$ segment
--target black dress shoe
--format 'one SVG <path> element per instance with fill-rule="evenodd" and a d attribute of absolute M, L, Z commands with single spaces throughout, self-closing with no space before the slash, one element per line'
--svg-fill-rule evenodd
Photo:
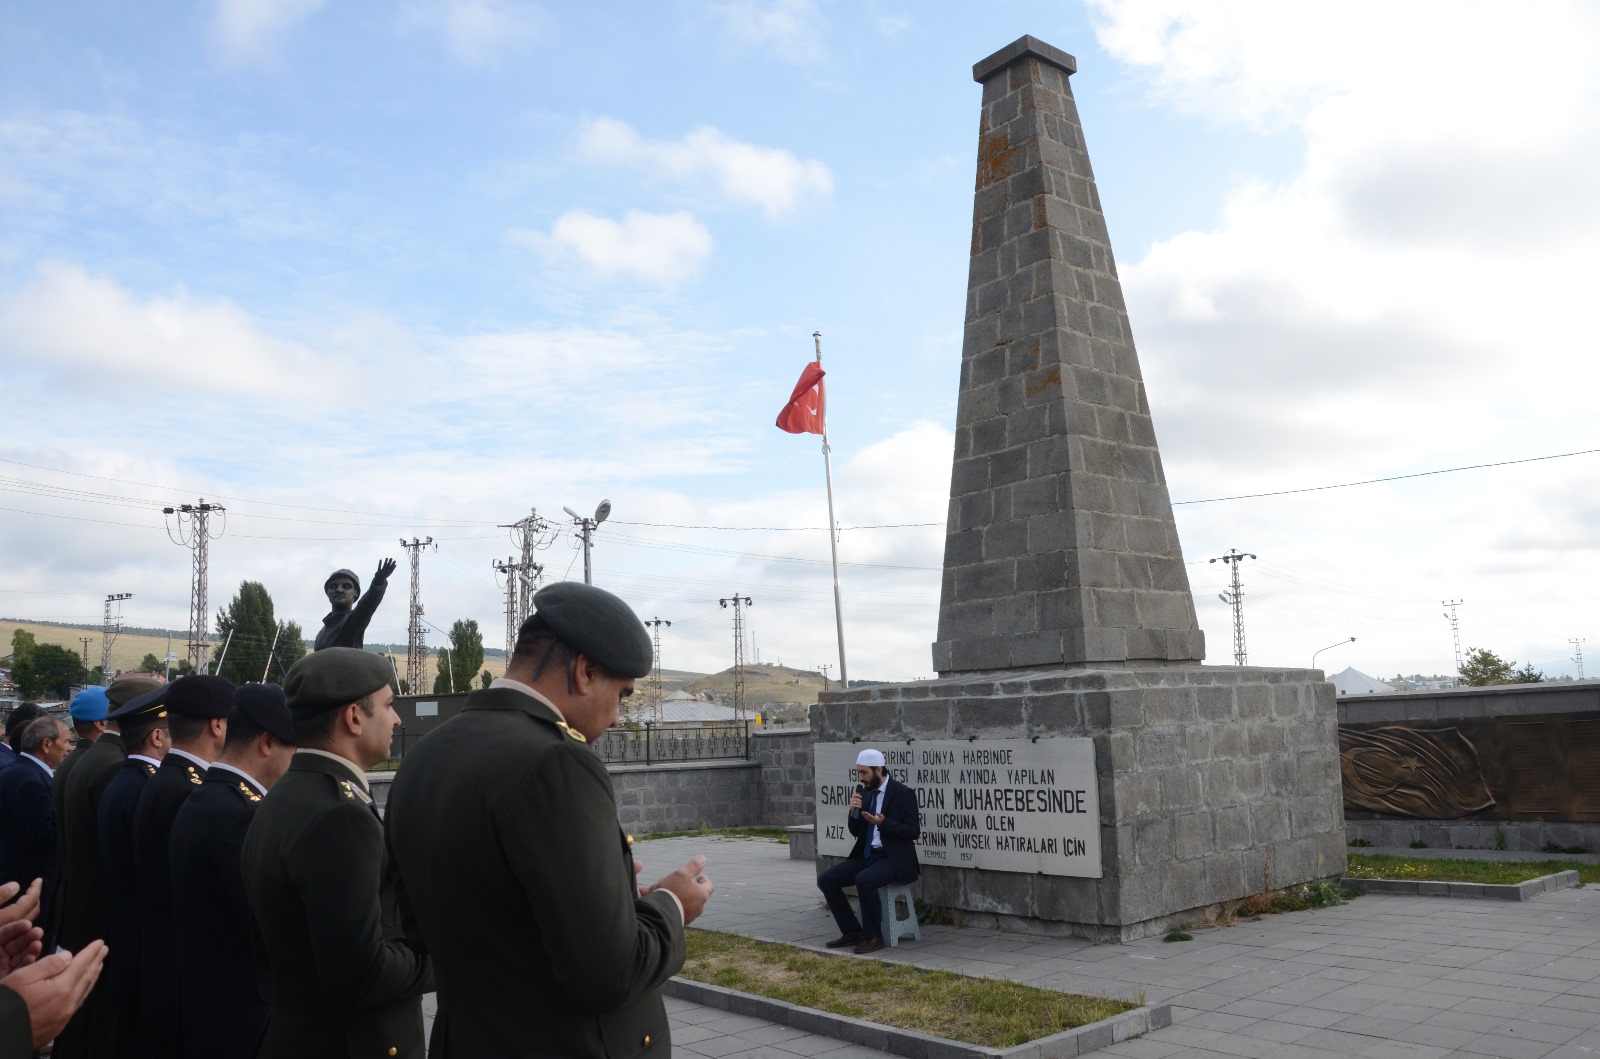
<path fill-rule="evenodd" d="M 825 944 L 827 948 L 842 948 L 858 945 L 862 940 L 862 934 L 858 931 L 843 934 L 838 938 Z"/>
<path fill-rule="evenodd" d="M 872 953 L 884 948 L 885 944 L 883 939 L 880 937 L 864 941 L 860 944 L 856 945 L 852 951 L 856 954 L 861 955 Z"/>

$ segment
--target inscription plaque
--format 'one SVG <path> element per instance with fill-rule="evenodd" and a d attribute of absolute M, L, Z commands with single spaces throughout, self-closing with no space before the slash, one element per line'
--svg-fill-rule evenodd
<path fill-rule="evenodd" d="M 1093 740 L 1086 738 L 1041 738 L 1037 742 L 1027 739 L 913 741 L 910 746 L 881 746 L 893 780 L 914 789 L 920 806 L 922 831 L 916 851 L 923 865 L 1094 878 L 1102 877 L 1098 793 Z M 858 784 L 853 767 L 857 755 L 867 744 L 821 743 L 815 744 L 816 834 L 819 855 L 848 857 L 854 842 L 847 829 L 848 803 Z"/>

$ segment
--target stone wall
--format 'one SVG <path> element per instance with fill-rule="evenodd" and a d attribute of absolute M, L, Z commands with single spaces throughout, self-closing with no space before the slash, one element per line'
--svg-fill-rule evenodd
<path fill-rule="evenodd" d="M 1053 671 L 962 677 L 828 694 L 811 715 L 817 741 L 903 742 L 927 739 L 1087 736 L 1095 744 L 1104 879 L 1088 879 L 924 866 L 920 893 L 927 902 L 957 910 L 968 924 L 1004 927 L 1025 920 L 1030 928 L 1112 941 L 1142 937 L 1194 922 L 1229 902 L 1268 890 L 1341 875 L 1346 866 L 1333 688 L 1310 671 L 1223 667 L 1173 667 L 1147 670 Z"/>
<path fill-rule="evenodd" d="M 814 740 L 809 729 L 754 732 L 751 737 L 751 754 L 760 766 L 760 811 L 751 823 L 784 827 L 814 823 L 815 797 L 813 781 Z"/>

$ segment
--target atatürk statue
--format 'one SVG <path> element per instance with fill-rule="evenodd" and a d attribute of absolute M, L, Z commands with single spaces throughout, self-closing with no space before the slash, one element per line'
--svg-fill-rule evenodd
<path fill-rule="evenodd" d="M 324 619 L 323 626 L 315 638 L 313 650 L 335 647 L 363 648 L 366 628 L 385 594 L 388 578 L 398 566 L 394 559 L 384 559 L 378 566 L 367 593 L 362 594 L 358 577 L 348 569 L 336 570 L 325 582 L 324 590 L 333 609 Z"/>

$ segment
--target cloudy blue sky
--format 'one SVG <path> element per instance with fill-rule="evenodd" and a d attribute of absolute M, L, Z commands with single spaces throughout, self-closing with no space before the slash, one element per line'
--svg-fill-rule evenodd
<path fill-rule="evenodd" d="M 477 618 L 496 647 L 504 624 L 492 562 L 511 550 L 502 522 L 612 500 L 615 515 L 596 535 L 596 581 L 665 620 L 664 664 L 705 671 L 730 664 L 730 629 L 719 596 L 750 594 L 753 648 L 788 665 L 836 663 L 824 522 L 819 446 L 771 426 L 820 329 L 829 381 L 840 521 L 851 528 L 841 546 L 852 676 L 899 680 L 929 674 L 959 358 L 979 93 L 971 63 L 1027 32 L 1078 56 L 1074 85 L 1121 269 L 1174 500 L 1195 501 L 1597 448 L 1592 292 L 1600 233 L 1600 14 L 1585 4 L 1328 4 L 1127 2 L 950 4 L 805 0 L 566 5 L 490 0 L 212 0 L 142 4 L 67 1 L 0 10 L 0 361 L 7 419 L 0 448 L 0 615 L 97 621 L 104 593 L 130 592 L 129 623 L 184 627 L 189 554 L 169 541 L 159 506 L 204 496 L 230 509 L 212 561 L 214 604 L 254 578 L 308 628 L 325 610 L 318 586 L 335 566 L 368 572 L 412 534 L 436 537 L 421 575 L 429 621 Z M 1213 664 L 1231 660 L 1222 566 L 1204 561 L 1234 546 L 1261 556 L 1245 568 L 1250 661 L 1304 666 L 1315 649 L 1356 635 L 1320 662 L 1380 674 L 1453 668 L 1441 599 L 1461 599 L 1463 640 L 1560 672 L 1576 637 L 1600 636 L 1592 616 L 1600 456 L 1591 455 L 1357 488 L 1176 508 Z M 552 533 L 541 556 L 550 577 L 582 576 L 570 535 Z M 405 595 L 395 591 L 369 638 L 404 640 Z"/>

